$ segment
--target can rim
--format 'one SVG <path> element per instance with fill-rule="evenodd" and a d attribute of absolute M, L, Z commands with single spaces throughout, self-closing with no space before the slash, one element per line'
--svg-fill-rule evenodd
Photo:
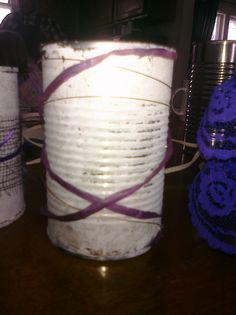
<path fill-rule="evenodd" d="M 18 69 L 17 67 L 5 66 L 1 66 L 0 64 L 0 72 L 9 73 L 18 73 Z"/>
<path fill-rule="evenodd" d="M 155 49 L 163 49 L 174 54 L 176 54 L 176 49 L 172 47 L 164 45 L 154 43 L 150 42 L 131 41 L 127 41 L 97 40 L 69 40 L 67 41 L 63 41 L 46 43 L 41 45 L 41 50 L 43 51 L 47 49 L 56 45 L 61 48 L 65 48 L 69 46 L 74 49 L 91 49 L 106 48 L 108 45 L 110 49 L 122 50 L 125 49 L 135 49 L 140 48 Z"/>

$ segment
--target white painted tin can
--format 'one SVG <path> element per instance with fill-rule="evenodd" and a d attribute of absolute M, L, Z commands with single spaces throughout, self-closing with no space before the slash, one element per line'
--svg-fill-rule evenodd
<path fill-rule="evenodd" d="M 20 134 L 19 111 L 18 91 L 17 70 L 16 68 L 6 67 L 0 66 L 0 78 L 1 76 L 0 93 L 1 97 L 0 102 L 0 228 L 13 222 L 23 214 L 25 207 L 23 189 L 22 162 L 21 155 L 21 138 Z"/>
<path fill-rule="evenodd" d="M 169 109 L 174 58 L 175 53 L 172 49 L 152 44 L 111 42 L 76 42 L 49 44 L 43 47 L 43 83 L 45 91 L 62 72 L 74 65 L 80 65 L 82 70 L 58 86 L 48 97 L 44 104 L 45 137 L 47 156 L 52 171 L 69 184 L 102 199 L 144 181 L 162 161 L 166 150 Z M 117 204 L 147 212 L 154 212 L 158 216 L 150 219 L 142 219 L 115 212 L 105 207 L 99 211 L 83 219 L 71 222 L 65 222 L 50 218 L 48 222 L 47 232 L 52 243 L 68 251 L 88 258 L 100 260 L 123 259 L 140 255 L 148 250 L 161 229 L 161 218 L 164 180 L 164 168 L 145 185 L 133 194 L 121 200 Z M 78 196 L 64 188 L 48 175 L 47 184 L 48 211 L 59 216 L 78 211 L 89 206 L 91 202 Z M 161 53 L 154 56 L 146 54 L 142 56 L 135 54 L 138 50 L 147 51 L 155 50 Z"/>

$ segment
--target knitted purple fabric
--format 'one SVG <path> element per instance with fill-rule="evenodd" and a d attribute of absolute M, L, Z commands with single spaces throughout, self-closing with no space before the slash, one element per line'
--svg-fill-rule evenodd
<path fill-rule="evenodd" d="M 206 162 L 202 170 L 196 176 L 190 188 L 189 195 L 189 209 L 194 227 L 198 230 L 199 236 L 207 240 L 210 247 L 214 248 L 229 254 L 236 254 L 236 160 L 230 160 L 224 161 L 216 160 L 212 160 Z"/>
<path fill-rule="evenodd" d="M 226 160 L 232 158 L 236 158 L 236 70 L 231 79 L 227 79 L 220 85 L 215 88 L 211 98 L 207 109 L 204 114 L 199 126 L 197 134 L 197 141 L 200 152 L 205 159 L 213 159 L 213 158 Z"/>

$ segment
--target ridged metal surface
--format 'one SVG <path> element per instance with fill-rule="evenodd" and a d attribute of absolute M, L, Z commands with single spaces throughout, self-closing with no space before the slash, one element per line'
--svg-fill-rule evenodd
<path fill-rule="evenodd" d="M 195 44 L 193 48 L 193 54 L 190 79 L 188 91 L 187 106 L 185 125 L 185 141 L 196 143 L 196 134 L 200 120 L 204 112 L 208 105 L 210 98 L 215 87 L 220 84 L 226 79 L 232 76 L 236 63 L 236 41 L 210 41 L 208 42 Z"/>
<path fill-rule="evenodd" d="M 173 60 L 160 57 L 145 57 L 141 58 L 131 55 L 126 58 L 111 56 L 98 65 L 79 74 L 61 85 L 51 96 L 45 106 L 45 129 L 46 147 L 50 164 L 56 174 L 73 185 L 98 197 L 105 198 L 112 194 L 140 183 L 157 167 L 164 157 L 166 146 L 169 112 L 169 105 L 173 66 Z M 102 211 L 83 220 L 67 223 L 49 219 L 48 226 L 48 235 L 54 244 L 76 254 L 95 259 L 117 259 L 126 258 L 138 255 L 148 250 L 152 240 L 161 229 L 161 219 L 139 220 L 112 212 L 104 207 Z M 64 47 L 54 44 L 46 46 L 43 64 L 43 75 L 45 88 L 58 74 L 71 65 L 94 56 L 103 54 L 111 49 L 118 49 L 120 44 L 114 43 L 103 48 L 90 46 L 77 48 L 73 46 Z M 153 179 L 134 194 L 123 199 L 119 204 L 147 211 L 151 211 L 161 214 L 164 182 L 164 169 Z M 52 179 L 48 176 L 47 184 L 48 192 L 48 207 L 50 211 L 59 215 L 75 212 L 88 206 L 89 202 L 75 195 L 61 187 Z M 126 44 L 122 48 L 131 47 Z"/>

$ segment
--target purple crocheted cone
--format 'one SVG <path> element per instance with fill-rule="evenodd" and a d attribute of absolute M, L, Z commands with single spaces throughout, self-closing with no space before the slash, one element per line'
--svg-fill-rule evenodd
<path fill-rule="evenodd" d="M 199 236 L 207 240 L 210 247 L 224 252 L 228 254 L 236 254 L 236 160 L 221 161 L 217 160 L 212 160 L 206 162 L 202 170 L 196 176 L 189 190 L 189 209 L 193 225 L 197 229 Z"/>
<path fill-rule="evenodd" d="M 226 160 L 227 159 L 236 158 L 236 70 L 231 78 L 232 79 L 227 79 L 220 85 L 215 88 L 207 108 L 200 123 L 197 134 L 197 141 L 200 152 L 205 159 L 211 159 L 213 158 Z"/>

